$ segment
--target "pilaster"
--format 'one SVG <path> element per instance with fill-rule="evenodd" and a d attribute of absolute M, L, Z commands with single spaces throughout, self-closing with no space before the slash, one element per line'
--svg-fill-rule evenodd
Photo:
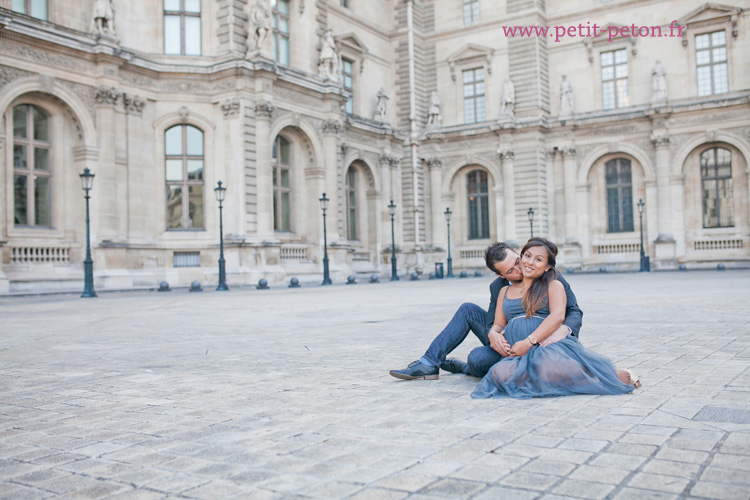
<path fill-rule="evenodd" d="M 503 149 L 497 154 L 502 163 L 503 189 L 503 195 L 504 203 L 503 207 L 504 219 L 504 234 L 498 234 L 498 238 L 513 244 L 517 244 L 517 239 L 515 219 L 515 191 L 516 187 L 515 183 L 514 166 L 515 153 L 513 149 Z"/>

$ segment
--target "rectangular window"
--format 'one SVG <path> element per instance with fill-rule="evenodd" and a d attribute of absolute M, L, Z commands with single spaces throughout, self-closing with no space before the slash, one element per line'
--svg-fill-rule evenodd
<path fill-rule="evenodd" d="M 486 239 L 490 237 L 489 230 L 489 214 L 488 191 L 488 177 L 486 171 L 476 170 L 468 174 L 467 179 L 467 185 L 469 225 L 469 239 Z"/>
<path fill-rule="evenodd" d="M 289 0 L 271 0 L 272 12 L 272 27 L 273 31 L 272 42 L 272 48 L 275 61 L 283 65 L 289 65 L 290 61 L 289 24 Z"/>
<path fill-rule="evenodd" d="M 19 13 L 28 15 L 35 18 L 43 20 L 48 20 L 47 4 L 47 0 L 12 0 L 12 10 Z"/>
<path fill-rule="evenodd" d="M 356 171 L 354 167 L 350 167 L 346 179 L 346 183 L 347 235 L 347 240 L 357 240 L 357 223 L 356 225 L 357 212 L 356 208 L 357 204 L 356 199 Z"/>
<path fill-rule="evenodd" d="M 165 54 L 174 55 L 201 55 L 201 25 L 200 0 L 164 0 L 164 48 Z"/>
<path fill-rule="evenodd" d="M 485 120 L 485 101 L 484 72 L 483 68 L 477 68 L 475 69 L 463 71 L 463 86 L 464 108 L 464 123 L 473 123 L 480 122 Z"/>
<path fill-rule="evenodd" d="M 727 52 L 725 31 L 720 31 L 695 36 L 698 95 L 703 96 L 728 92 L 728 81 Z"/>
<path fill-rule="evenodd" d="M 203 175 L 205 159 L 204 155 L 204 136 L 201 130 L 191 125 L 177 125 L 165 131 L 165 175 L 167 194 L 167 229 L 204 229 L 204 180 Z"/>
<path fill-rule="evenodd" d="M 14 225 L 50 227 L 52 225 L 51 208 L 51 189 L 52 169 L 51 160 L 52 154 L 50 138 L 50 119 L 42 109 L 32 105 L 22 104 L 13 108 L 13 150 L 14 186 Z"/>
<path fill-rule="evenodd" d="M 619 158 L 606 162 L 605 167 L 606 190 L 607 196 L 608 226 L 608 233 L 623 232 L 632 232 L 634 228 L 632 193 L 632 179 L 631 164 L 630 160 L 623 158 Z"/>
<path fill-rule="evenodd" d="M 343 83 L 344 89 L 351 93 L 352 93 L 352 97 L 346 100 L 345 107 L 347 113 L 352 114 L 353 112 L 353 62 L 345 58 L 342 58 L 342 73 Z"/>
<path fill-rule="evenodd" d="M 463 10 L 464 24 L 469 25 L 478 21 L 479 19 L 479 0 L 463 0 Z"/>
<path fill-rule="evenodd" d="M 605 110 L 629 106 L 627 49 L 622 49 L 614 51 L 600 53 L 601 65 L 603 107 Z"/>
<path fill-rule="evenodd" d="M 702 153 L 700 157 L 701 178 L 702 182 L 703 214 L 703 227 L 707 228 L 716 227 L 734 227 L 733 185 L 731 159 L 731 152 L 723 148 L 712 148 Z"/>

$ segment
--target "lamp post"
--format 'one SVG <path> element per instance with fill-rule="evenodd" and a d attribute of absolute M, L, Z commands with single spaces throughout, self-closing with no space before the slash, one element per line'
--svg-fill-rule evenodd
<path fill-rule="evenodd" d="M 328 204 L 329 200 L 324 192 L 323 195 L 319 200 L 321 208 L 323 213 L 324 245 L 324 256 L 323 260 L 324 270 L 324 274 L 323 281 L 321 285 L 331 285 L 332 283 L 330 278 L 329 269 L 329 261 L 327 251 L 327 245 L 326 222 L 326 211 Z"/>
<path fill-rule="evenodd" d="M 530 237 L 533 237 L 533 224 L 534 212 L 533 208 L 529 208 L 529 209 L 527 213 L 530 224 Z"/>
<path fill-rule="evenodd" d="M 395 241 L 394 218 L 396 206 L 392 200 L 390 200 L 390 204 L 387 206 L 388 208 L 391 220 L 392 238 L 392 243 L 391 272 L 392 273 L 390 281 L 398 281 L 399 279 L 397 269 L 397 262 L 395 246 Z"/>
<path fill-rule="evenodd" d="M 644 247 L 643 222 L 643 213 L 645 204 L 641 198 L 637 205 L 639 214 L 640 228 L 640 272 L 645 272 L 649 271 L 647 261 L 645 256 Z"/>
<path fill-rule="evenodd" d="M 220 221 L 220 257 L 218 262 L 219 264 L 219 281 L 216 291 L 225 291 L 229 290 L 226 282 L 225 261 L 223 251 L 223 219 L 222 212 L 224 197 L 225 199 L 226 188 L 222 186 L 222 182 L 218 180 L 217 187 L 214 189 L 216 198 L 219 203 Z"/>
<path fill-rule="evenodd" d="M 81 296 L 83 298 L 97 297 L 94 287 L 93 280 L 93 261 L 91 256 L 90 243 L 90 230 L 89 201 L 90 197 L 89 192 L 93 186 L 93 181 L 95 174 L 91 173 L 89 169 L 85 168 L 83 172 L 79 176 L 81 180 L 82 188 L 85 192 L 86 208 L 86 257 L 84 261 L 84 290 Z"/>
<path fill-rule="evenodd" d="M 449 207 L 447 207 L 444 213 L 447 224 L 447 236 L 448 250 L 447 265 L 447 269 L 446 278 L 453 278 L 454 276 L 452 266 L 451 250 L 450 239 L 450 220 L 452 216 L 452 213 Z"/>

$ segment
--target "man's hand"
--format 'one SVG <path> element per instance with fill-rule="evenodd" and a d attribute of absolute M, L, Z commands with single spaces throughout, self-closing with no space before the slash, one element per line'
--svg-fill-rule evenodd
<path fill-rule="evenodd" d="M 541 346 L 548 346 L 565 338 L 570 334 L 570 329 L 565 325 L 561 325 L 558 329 L 540 343 Z"/>
<path fill-rule="evenodd" d="M 498 332 L 493 329 L 489 332 L 488 337 L 490 342 L 490 346 L 503 357 L 507 357 L 509 354 L 510 346 L 504 336 L 504 331 Z"/>

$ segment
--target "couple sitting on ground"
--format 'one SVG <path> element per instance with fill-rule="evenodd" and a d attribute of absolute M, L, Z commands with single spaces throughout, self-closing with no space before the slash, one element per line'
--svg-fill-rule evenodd
<path fill-rule="evenodd" d="M 463 303 L 447 326 L 433 341 L 423 357 L 401 370 L 390 370 L 390 375 L 400 379 L 438 379 L 439 368 L 449 372 L 471 375 L 482 379 L 472 394 L 473 398 L 509 397 L 522 398 L 583 394 L 625 394 L 640 386 L 640 380 L 631 370 L 615 368 L 609 359 L 583 347 L 577 339 L 582 322 L 582 313 L 570 286 L 555 268 L 557 252 L 555 244 L 543 238 L 530 238 L 519 255 L 511 246 L 503 242 L 493 244 L 485 251 L 486 266 L 499 276 L 490 286 L 491 296 L 489 308 L 486 312 L 475 304 Z M 469 331 L 473 332 L 483 345 L 471 351 L 466 362 L 445 357 L 465 339 Z"/>

